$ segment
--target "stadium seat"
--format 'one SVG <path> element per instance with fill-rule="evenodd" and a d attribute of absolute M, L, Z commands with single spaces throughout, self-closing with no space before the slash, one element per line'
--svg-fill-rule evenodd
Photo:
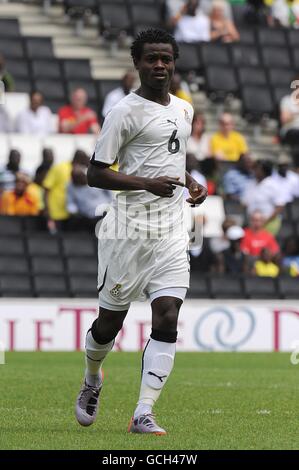
<path fill-rule="evenodd" d="M 88 274 L 96 276 L 97 274 L 97 270 L 98 264 L 97 259 L 95 256 L 89 257 L 85 256 L 83 261 L 81 258 L 75 257 L 67 258 L 66 262 L 67 264 L 67 270 L 69 274 L 79 274 L 83 275 Z"/>
<path fill-rule="evenodd" d="M 290 209 L 291 218 L 294 222 L 298 222 L 299 220 L 299 199 L 295 199 L 291 204 Z"/>
<path fill-rule="evenodd" d="M 121 31 L 131 32 L 132 26 L 128 11 L 127 6 L 123 4 L 112 4 L 108 1 L 107 3 L 100 2 L 98 6 L 99 10 L 99 23 L 100 33 L 103 34 L 107 37 L 112 39 L 118 36 Z"/>
<path fill-rule="evenodd" d="M 70 96 L 70 95 L 75 89 L 79 88 L 83 88 L 86 92 L 88 96 L 88 100 L 91 101 L 97 101 L 98 97 L 96 88 L 95 84 L 93 80 L 87 80 L 81 79 L 83 80 L 68 80 L 67 83 L 67 95 Z"/>
<path fill-rule="evenodd" d="M 282 244 L 284 242 L 282 241 L 289 237 L 295 235 L 295 228 L 293 222 L 291 222 L 283 220 L 281 227 L 277 235 L 278 240 L 281 241 Z"/>
<path fill-rule="evenodd" d="M 14 78 L 14 79 L 25 78 L 29 79 L 28 78 L 30 75 L 29 66 L 27 61 L 26 60 L 10 58 L 5 60 L 6 69 L 11 73 Z"/>
<path fill-rule="evenodd" d="M 200 48 L 201 52 L 202 61 L 205 66 L 214 65 L 220 66 L 224 65 L 230 65 L 231 63 L 228 47 L 225 44 L 203 43 Z"/>
<path fill-rule="evenodd" d="M 12 274 L 5 275 L 0 275 L 0 295 L 3 297 L 14 297 L 12 298 L 21 297 L 33 297 L 33 292 L 32 288 L 31 279 L 29 275 L 21 274 L 22 275 Z"/>
<path fill-rule="evenodd" d="M 6 37 L 4 38 L 12 37 L 16 37 L 20 36 L 20 28 L 18 19 L 12 18 L 0 18 L 0 37 Z"/>
<path fill-rule="evenodd" d="M 199 55 L 198 46 L 194 44 L 184 43 L 180 43 L 179 46 L 180 55 L 178 60 L 176 62 L 176 69 L 182 73 L 186 73 L 191 71 L 195 71 L 197 72 L 202 68 L 202 64 L 200 60 Z"/>
<path fill-rule="evenodd" d="M 56 256 L 47 257 L 37 256 L 31 256 L 31 262 L 32 274 L 49 274 L 53 275 L 55 274 L 60 275 L 64 275 L 64 267 L 63 258 Z"/>
<path fill-rule="evenodd" d="M 60 249 L 59 238 L 51 235 L 30 235 L 27 241 L 28 247 L 28 251 L 31 256 L 60 256 Z"/>
<path fill-rule="evenodd" d="M 161 18 L 160 14 L 159 9 L 157 5 L 151 4 L 141 4 L 137 1 L 129 5 L 129 11 L 131 15 L 133 26 L 137 25 L 142 23 L 143 25 L 157 27 L 161 25 Z"/>
<path fill-rule="evenodd" d="M 49 59 L 45 60 L 41 59 L 35 59 L 31 61 L 32 78 L 35 80 L 38 79 L 54 79 L 61 80 L 61 65 L 59 59 Z"/>
<path fill-rule="evenodd" d="M 227 199 L 225 200 L 224 201 L 224 207 L 226 216 L 236 216 L 234 215 L 245 217 L 245 209 L 244 207 L 239 201 L 231 199 Z"/>
<path fill-rule="evenodd" d="M 275 68 L 277 67 L 273 68 L 269 68 L 268 71 L 269 82 L 271 86 L 273 86 L 290 87 L 291 82 L 294 80 L 295 76 L 295 72 L 293 69 Z"/>
<path fill-rule="evenodd" d="M 247 119 L 251 121 L 256 122 L 266 116 L 271 116 L 274 114 L 275 108 L 270 90 L 267 86 L 262 87 L 252 86 L 245 86 L 241 88 L 241 92 L 243 109 L 243 114 Z"/>
<path fill-rule="evenodd" d="M 277 47 L 265 46 L 261 48 L 261 53 L 263 65 L 267 67 L 285 67 L 289 68 L 292 67 L 288 48 L 284 47 Z"/>
<path fill-rule="evenodd" d="M 23 218 L 23 224 L 25 232 L 28 232 L 28 236 L 32 233 L 43 232 L 47 232 L 48 234 L 47 220 L 45 217 L 41 216 L 27 216 Z"/>
<path fill-rule="evenodd" d="M 279 291 L 282 298 L 287 299 L 299 299 L 299 282 L 298 278 L 294 278 L 289 276 L 280 276 L 278 280 L 279 286 Z"/>
<path fill-rule="evenodd" d="M 89 60 L 79 59 L 74 60 L 70 59 L 66 59 L 62 61 L 62 67 L 65 80 L 91 80 L 92 78 L 90 64 Z"/>
<path fill-rule="evenodd" d="M 104 80 L 97 80 L 95 81 L 98 92 L 98 95 L 103 102 L 107 94 L 116 88 L 120 86 L 120 80 L 110 79 L 111 80 L 108 79 Z"/>
<path fill-rule="evenodd" d="M 26 257 L 16 256 L 0 256 L 0 278 L 2 274 L 28 274 L 29 272 L 29 265 L 28 260 Z"/>
<path fill-rule="evenodd" d="M 44 105 L 49 107 L 52 112 L 56 114 L 60 109 L 61 108 L 66 105 L 66 100 L 64 99 L 52 99 L 46 98 L 44 101 Z"/>
<path fill-rule="evenodd" d="M 276 29 L 264 28 L 258 28 L 257 31 L 257 36 L 258 42 L 260 46 L 271 46 L 276 47 L 278 46 L 287 47 L 287 40 L 286 36 L 285 31 L 284 29 L 274 28 Z"/>
<path fill-rule="evenodd" d="M 24 60 L 24 52 L 23 43 L 21 39 L 13 38 L 4 38 L 0 37 L 0 52 L 4 55 L 6 59 L 11 58 L 20 59 Z"/>
<path fill-rule="evenodd" d="M 35 295 L 38 297 L 69 297 L 69 292 L 67 286 L 66 280 L 64 276 L 54 275 L 43 275 L 40 274 L 33 276 L 33 284 Z"/>
<path fill-rule="evenodd" d="M 292 66 L 297 70 L 299 70 L 299 45 L 298 43 L 296 50 L 295 48 L 291 51 L 292 61 Z M 298 73 L 297 76 L 298 78 Z"/>
<path fill-rule="evenodd" d="M 248 6 L 244 4 L 232 4 L 232 9 L 233 19 L 237 26 L 246 24 L 246 16 L 248 12 Z"/>
<path fill-rule="evenodd" d="M 190 298 L 209 298 L 211 297 L 209 284 L 209 278 L 205 276 L 201 273 L 197 273 L 193 271 L 191 271 L 190 282 L 190 289 L 188 290 L 187 295 Z"/>
<path fill-rule="evenodd" d="M 233 62 L 234 66 L 247 66 L 247 67 L 251 66 L 255 67 L 261 65 L 261 62 L 258 50 L 256 47 L 239 44 L 231 45 L 231 50 Z"/>
<path fill-rule="evenodd" d="M 90 297 L 91 298 L 96 298 L 98 294 L 97 289 L 97 281 L 94 275 L 89 276 L 87 275 L 82 276 L 71 275 L 69 279 L 70 285 L 70 291 L 72 296 L 82 298 L 80 297 L 86 298 Z"/>
<path fill-rule="evenodd" d="M 222 298 L 231 299 L 240 298 L 244 298 L 244 293 L 243 289 L 241 276 L 232 276 L 228 274 L 218 276 L 216 275 L 211 275 L 210 280 L 210 289 L 212 298 Z"/>
<path fill-rule="evenodd" d="M 287 32 L 288 42 L 291 47 L 298 47 L 299 41 L 299 33 L 298 29 L 289 29 Z"/>
<path fill-rule="evenodd" d="M 3 237 L 1 233 L 0 236 L 0 255 L 3 256 L 18 256 L 23 257 L 25 254 L 25 247 L 23 237 L 18 237 L 10 235 L 11 236 Z"/>
<path fill-rule="evenodd" d="M 95 242 L 91 236 L 86 237 L 78 236 L 76 237 L 71 235 L 67 236 L 65 235 L 62 240 L 63 252 L 65 256 L 70 257 L 70 256 L 77 257 L 96 256 Z"/>
<path fill-rule="evenodd" d="M 25 37 L 24 40 L 27 57 L 31 59 L 54 59 L 54 53 L 53 49 L 52 40 L 50 37 Z"/>
<path fill-rule="evenodd" d="M 256 43 L 256 38 L 254 29 L 248 28 L 240 28 L 238 29 L 240 37 L 239 43 L 241 44 L 248 45 L 253 45 L 253 47 Z"/>
<path fill-rule="evenodd" d="M 238 92 L 238 85 L 234 69 L 230 67 L 218 66 L 209 66 L 205 68 L 205 73 L 206 81 L 205 86 L 210 98 L 217 101 L 218 100 L 222 101 L 230 94 L 236 95 Z"/>
<path fill-rule="evenodd" d="M 33 82 L 35 83 L 35 88 L 42 93 L 45 98 L 46 99 L 65 100 L 66 103 L 67 101 L 67 97 L 64 85 L 64 82 L 61 80 L 41 79 L 37 79 Z"/>
<path fill-rule="evenodd" d="M 14 122 L 16 117 L 18 114 L 29 106 L 29 97 L 27 93 L 19 93 L 11 92 L 6 94 L 4 107 L 10 118 L 12 122 Z M 1 141 L 0 151 L 2 151 L 2 143 Z"/>
<path fill-rule="evenodd" d="M 89 15 L 96 12 L 97 6 L 97 0 L 64 0 L 65 10 L 67 14 L 71 17 L 77 18 L 81 18 L 84 14 L 89 14 Z"/>
<path fill-rule="evenodd" d="M 19 78 L 15 79 L 14 87 L 14 91 L 18 93 L 25 93 L 29 94 L 33 91 L 34 87 L 32 81 L 29 79 L 22 78 Z"/>
<path fill-rule="evenodd" d="M 237 69 L 238 78 L 239 80 L 240 86 L 249 85 L 267 85 L 268 81 L 267 82 L 267 77 L 265 69 L 260 67 L 252 68 L 254 67 L 241 67 Z"/>
<path fill-rule="evenodd" d="M 277 284 L 277 280 L 275 278 L 267 277 L 249 276 L 244 278 L 245 294 L 246 298 L 267 299 L 274 299 L 279 298 L 279 293 Z"/>
<path fill-rule="evenodd" d="M 2 236 L 11 235 L 22 235 L 23 227 L 22 222 L 22 218 L 18 217 L 7 216 L 1 215 L 0 218 L 0 233 Z"/>

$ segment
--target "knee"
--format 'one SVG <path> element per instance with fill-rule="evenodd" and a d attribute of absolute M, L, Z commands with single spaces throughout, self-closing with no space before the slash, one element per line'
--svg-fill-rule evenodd
<path fill-rule="evenodd" d="M 121 329 L 123 325 L 123 316 L 114 316 L 110 315 L 108 319 L 104 312 L 100 312 L 98 319 L 93 323 L 92 330 L 92 334 L 95 340 L 100 344 L 105 344 L 113 340 Z"/>
<path fill-rule="evenodd" d="M 178 317 L 180 306 L 182 302 L 178 299 L 173 299 L 173 301 L 165 302 L 157 311 L 154 316 L 153 323 L 154 328 L 164 331 L 168 330 L 175 331 L 177 330 L 177 325 Z"/>

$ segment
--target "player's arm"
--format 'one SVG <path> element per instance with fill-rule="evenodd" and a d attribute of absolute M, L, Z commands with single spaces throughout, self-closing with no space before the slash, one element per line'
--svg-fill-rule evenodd
<path fill-rule="evenodd" d="M 199 205 L 203 203 L 206 198 L 208 194 L 207 189 L 203 186 L 198 183 L 197 182 L 187 171 L 186 173 L 186 182 L 185 186 L 188 188 L 190 196 L 191 197 L 187 199 L 187 202 L 193 205 Z"/>
<path fill-rule="evenodd" d="M 120 172 L 116 172 L 110 169 L 108 165 L 104 163 L 91 161 L 88 169 L 87 178 L 89 186 L 103 189 L 116 190 L 145 190 L 161 197 L 172 197 L 176 186 L 184 186 L 184 184 L 178 180 L 180 178 L 171 178 L 167 176 L 164 176 L 156 178 L 149 178 L 127 175 Z"/>

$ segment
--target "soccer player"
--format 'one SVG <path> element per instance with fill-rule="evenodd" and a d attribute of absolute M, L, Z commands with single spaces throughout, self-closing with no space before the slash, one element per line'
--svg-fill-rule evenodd
<path fill-rule="evenodd" d="M 142 366 L 142 376 L 139 400 L 129 427 L 129 432 L 163 434 L 167 433 L 155 421 L 152 410 L 173 368 L 176 347 L 178 314 L 189 286 L 188 237 L 183 221 L 184 207 L 184 185 L 189 189 L 190 197 L 187 202 L 193 205 L 201 204 L 207 196 L 207 190 L 185 172 L 187 140 L 190 134 L 193 115 L 192 105 L 170 94 L 169 89 L 179 51 L 177 44 L 171 35 L 161 30 L 150 29 L 140 33 L 132 44 L 131 54 L 141 82 L 140 88 L 123 99 L 108 113 L 91 160 L 88 172 L 89 185 L 100 188 L 121 191 L 102 222 L 99 235 L 99 262 L 98 283 L 100 311 L 86 337 L 86 369 L 84 382 L 76 403 L 76 416 L 79 423 L 84 426 L 91 425 L 96 419 L 102 382 L 101 367 L 104 359 L 113 347 L 115 338 L 122 326 L 132 301 L 150 298 L 152 311 L 152 333 L 143 353 Z M 119 163 L 119 173 L 108 169 L 117 156 Z"/>

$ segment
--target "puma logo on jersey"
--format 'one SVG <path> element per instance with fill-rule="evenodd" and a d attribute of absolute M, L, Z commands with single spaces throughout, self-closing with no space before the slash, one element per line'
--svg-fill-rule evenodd
<path fill-rule="evenodd" d="M 118 297 L 120 295 L 120 291 L 122 287 L 122 285 L 120 284 L 116 284 L 110 291 L 111 295 L 115 297 Z"/>
<path fill-rule="evenodd" d="M 167 118 L 167 122 L 171 123 L 177 127 L 178 129 L 177 123 L 177 119 L 174 120 L 176 121 L 172 121 L 168 119 Z"/>
<path fill-rule="evenodd" d="M 167 377 L 167 375 L 161 376 L 159 376 L 154 373 L 150 371 L 149 370 L 148 375 L 151 375 L 157 377 L 163 384 L 163 379 Z"/>

